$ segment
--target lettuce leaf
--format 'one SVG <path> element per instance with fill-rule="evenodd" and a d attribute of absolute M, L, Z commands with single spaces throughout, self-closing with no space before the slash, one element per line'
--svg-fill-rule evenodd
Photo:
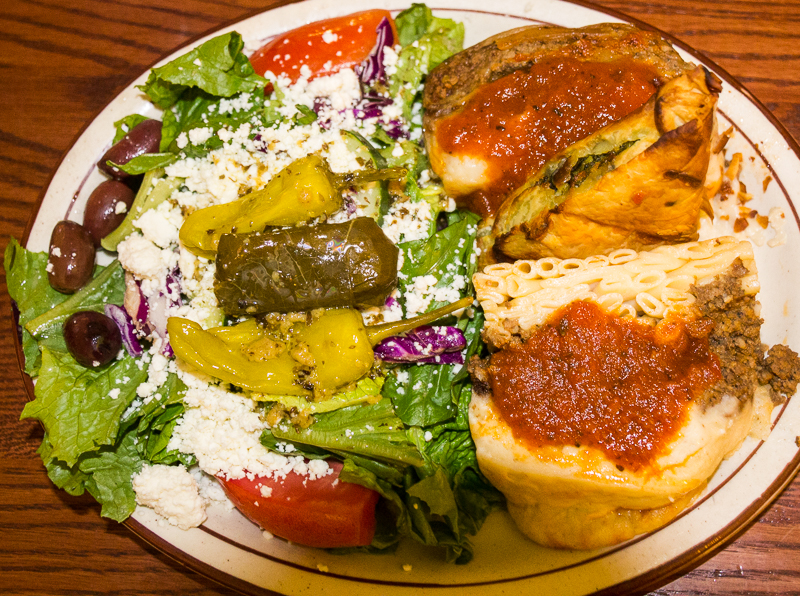
<path fill-rule="evenodd" d="M 50 286 L 45 268 L 48 260 L 47 254 L 29 251 L 22 246 L 12 237 L 4 253 L 4 267 L 8 292 L 15 304 L 19 314 L 19 323 L 21 330 L 23 351 L 25 356 L 25 372 L 32 377 L 37 375 L 41 362 L 41 358 L 37 342 L 24 327 L 25 324 L 67 299 L 67 295 L 59 293 Z"/>
<path fill-rule="evenodd" d="M 471 386 L 466 368 L 460 365 L 412 365 L 403 367 L 405 374 L 399 376 L 395 374 L 388 374 L 383 394 L 391 399 L 397 415 L 405 424 L 426 427 L 455 419 L 458 414 L 458 406 L 463 392 L 471 393 Z M 483 315 L 477 312 L 472 319 L 463 316 L 456 325 L 463 331 L 467 341 L 466 361 L 481 349 L 480 333 L 483 323 Z"/>
<path fill-rule="evenodd" d="M 130 175 L 139 175 L 158 168 L 163 168 L 173 163 L 179 159 L 179 155 L 172 153 L 146 153 L 133 158 L 124 164 L 118 164 L 110 162 L 113 166 Z"/>
<path fill-rule="evenodd" d="M 136 437 L 134 432 L 124 436 L 116 447 L 103 447 L 96 451 L 84 454 L 75 465 L 69 466 L 53 456 L 53 447 L 46 433 L 38 452 L 44 463 L 51 481 L 59 488 L 74 496 L 82 495 L 87 490 L 101 505 L 101 515 L 122 523 L 134 510 L 136 505 L 131 477 L 140 471 L 144 460 L 136 449 Z"/>
<path fill-rule="evenodd" d="M 58 487 L 73 495 L 80 495 L 87 491 L 102 505 L 101 515 L 122 522 L 131 514 L 136 506 L 131 477 L 140 471 L 143 463 L 168 464 L 179 462 L 189 466 L 195 463 L 194 457 L 166 449 L 174 427 L 184 408 L 182 401 L 186 386 L 172 373 L 148 403 L 129 408 L 123 416 L 117 437 L 112 444 L 104 445 L 82 453 L 72 465 L 59 458 L 60 453 L 53 446 L 47 431 L 38 452 L 44 463 L 51 481 Z"/>
<path fill-rule="evenodd" d="M 80 472 L 87 475 L 84 488 L 101 504 L 101 515 L 121 522 L 131 515 L 136 507 L 135 494 L 132 485 L 132 476 L 141 470 L 144 460 L 137 449 L 136 438 L 133 433 L 126 434 L 114 449 L 104 448 L 90 454 L 83 458 L 78 465 Z"/>
<path fill-rule="evenodd" d="M 317 416 L 313 425 L 304 429 L 296 429 L 285 422 L 263 432 L 261 440 L 268 448 L 274 448 L 276 442 L 280 442 L 326 449 L 338 453 L 351 453 L 385 462 L 402 465 L 421 465 L 423 461 L 414 443 L 408 436 L 402 422 L 395 416 L 390 400 L 382 400 L 375 405 L 353 406 Z"/>
<path fill-rule="evenodd" d="M 56 459 L 53 455 L 53 449 L 46 431 L 42 442 L 37 452 L 40 456 L 46 468 L 48 476 L 55 486 L 66 491 L 69 495 L 78 496 L 83 494 L 85 490 L 85 482 L 89 477 L 76 466 L 70 467 L 63 462 Z"/>
<path fill-rule="evenodd" d="M 35 399 L 27 403 L 20 418 L 37 418 L 44 426 L 52 445 L 51 456 L 63 462 L 68 466 L 72 467 L 83 453 L 97 450 L 100 446 L 113 444 L 117 436 L 121 416 L 135 396 L 138 385 L 147 379 L 147 369 L 125 352 L 122 358 L 99 370 L 87 369 L 76 362 L 69 353 L 53 351 L 45 347 L 42 351 L 42 364 L 39 377 L 35 387 Z M 110 396 L 110 391 L 120 389 L 116 398 Z"/>
<path fill-rule="evenodd" d="M 240 35 L 235 32 L 229 32 L 208 41 L 165 65 L 152 70 L 145 85 L 138 87 L 159 107 L 167 109 L 174 105 L 186 90 L 195 87 L 211 95 L 221 97 L 230 97 L 241 92 L 250 92 L 264 87 L 267 82 L 264 78 L 256 74 L 248 59 L 242 52 L 244 44 Z"/>
<path fill-rule="evenodd" d="M 442 230 L 425 239 L 400 244 L 399 246 L 405 256 L 398 285 L 403 295 L 409 290 L 416 277 L 432 275 L 437 279 L 436 288 L 452 287 L 460 277 L 466 282 L 461 292 L 462 297 L 472 293 L 471 279 L 478 266 L 474 249 L 478 223 L 481 217 L 466 211 L 459 211 L 452 215 L 452 223 Z M 431 301 L 427 311 L 436 309 L 449 303 L 444 301 Z"/>
<path fill-rule="evenodd" d="M 40 349 L 46 347 L 52 350 L 66 351 L 62 330 L 63 324 L 71 315 L 79 311 L 91 310 L 102 313 L 105 304 L 122 304 L 124 293 L 124 271 L 118 261 L 113 261 L 110 265 L 95 272 L 95 277 L 85 286 L 81 290 L 70 296 L 49 310 L 25 323 L 25 328 L 38 343 Z"/>
<path fill-rule="evenodd" d="M 400 43 L 403 47 L 398 55 L 397 70 L 389 79 L 389 91 L 392 97 L 401 96 L 404 107 L 404 116 L 408 122 L 412 120 L 414 104 L 421 92 L 421 84 L 425 76 L 440 63 L 463 48 L 464 34 L 464 25 L 449 19 L 444 19 L 433 16 L 429 8 L 421 4 L 414 4 L 411 8 L 399 14 L 396 19 Z"/>

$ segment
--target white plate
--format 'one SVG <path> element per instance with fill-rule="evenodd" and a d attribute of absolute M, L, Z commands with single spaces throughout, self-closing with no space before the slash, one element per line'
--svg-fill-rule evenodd
<path fill-rule="evenodd" d="M 289 544 L 279 539 L 265 540 L 259 529 L 236 512 L 212 509 L 204 527 L 187 531 L 159 526 L 148 510 L 138 510 L 127 524 L 135 533 L 192 568 L 246 593 L 359 595 L 376 594 L 406 595 L 479 593 L 581 594 L 604 590 L 614 594 L 656 588 L 677 573 L 687 571 L 727 541 L 765 509 L 793 477 L 800 463 L 795 439 L 800 435 L 800 398 L 792 398 L 775 411 L 773 432 L 765 442 L 750 440 L 716 472 L 705 495 L 695 505 L 661 530 L 609 549 L 590 552 L 557 551 L 539 547 L 523 537 L 505 513 L 494 513 L 474 540 L 475 559 L 466 566 L 447 565 L 439 554 L 407 542 L 394 555 L 337 555 Z M 725 82 L 719 105 L 722 126 L 733 125 L 736 133 L 729 146 L 744 153 L 748 167 L 742 176 L 749 189 L 759 189 L 754 206 L 763 214 L 775 205 L 785 211 L 787 242 L 778 248 L 755 248 L 762 287 L 763 341 L 800 346 L 800 298 L 792 290 L 800 276 L 800 224 L 789 189 L 800 189 L 800 150 L 774 118 L 727 74 L 705 61 Z M 46 251 L 52 226 L 66 214 L 78 220 L 89 193 L 103 179 L 93 166 L 113 139 L 113 122 L 132 112 L 157 115 L 157 111 L 131 85 L 112 101 L 91 124 L 67 154 L 51 182 L 29 236 L 28 248 Z M 465 22 L 467 46 L 506 29 L 538 22 L 577 27 L 599 22 L 620 21 L 617 17 L 565 1 L 518 2 L 511 0 L 436 0 L 431 5 L 439 15 Z M 247 19 L 213 34 L 235 29 L 255 48 L 263 39 L 307 22 L 377 7 L 402 8 L 401 2 L 365 0 L 313 0 L 278 8 Z M 697 63 L 703 62 L 687 48 L 680 49 L 685 57 Z M 761 194 L 761 181 L 769 174 L 775 181 Z M 186 47 L 165 59 L 164 63 L 185 52 Z M 143 84 L 146 72 L 133 84 Z"/>

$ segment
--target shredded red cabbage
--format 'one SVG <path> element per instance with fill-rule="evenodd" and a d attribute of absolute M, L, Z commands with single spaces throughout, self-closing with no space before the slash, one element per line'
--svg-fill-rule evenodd
<path fill-rule="evenodd" d="M 374 349 L 375 355 L 385 362 L 396 363 L 412 362 L 438 364 L 463 364 L 463 356 L 461 352 L 466 346 L 466 340 L 461 330 L 456 327 L 443 326 L 439 327 L 423 326 L 410 332 L 404 336 L 394 336 L 381 341 Z"/>
<path fill-rule="evenodd" d="M 383 58 L 384 50 L 387 46 L 392 47 L 395 42 L 394 35 L 389 18 L 383 18 L 376 29 L 377 38 L 375 44 L 367 58 L 360 65 L 357 70 L 362 89 L 368 89 L 372 87 L 377 83 L 385 83 L 387 77 L 383 63 Z"/>
<path fill-rule="evenodd" d="M 137 330 L 146 335 L 148 335 L 153 331 L 148 321 L 149 315 L 149 305 L 147 300 L 141 290 L 139 282 L 129 273 L 126 273 L 125 280 L 125 292 L 123 300 L 123 306 L 127 313 L 132 319 Z"/>
<path fill-rule="evenodd" d="M 125 309 L 117 305 L 111 304 L 104 305 L 104 313 L 114 321 L 120 332 L 123 344 L 129 354 L 133 357 L 140 357 L 143 353 L 143 349 L 136 335 L 136 330 L 133 320 Z"/>

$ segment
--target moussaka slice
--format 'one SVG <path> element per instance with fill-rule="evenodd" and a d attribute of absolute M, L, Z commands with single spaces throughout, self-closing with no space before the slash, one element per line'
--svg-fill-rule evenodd
<path fill-rule="evenodd" d="M 735 451 L 750 432 L 762 436 L 768 431 L 773 404 L 795 390 L 800 373 L 797 355 L 784 346 L 773 346 L 766 355 L 760 340 L 759 306 L 755 298 L 759 286 L 751 244 L 730 237 L 662 247 L 646 252 L 623 249 L 585 259 L 543 259 L 491 265 L 474 277 L 477 296 L 487 316 L 483 336 L 493 351 L 486 359 L 470 362 L 474 385 L 469 421 L 481 470 L 506 496 L 510 512 L 520 529 L 536 542 L 551 547 L 589 549 L 617 543 L 666 524 L 699 495 L 722 460 Z"/>

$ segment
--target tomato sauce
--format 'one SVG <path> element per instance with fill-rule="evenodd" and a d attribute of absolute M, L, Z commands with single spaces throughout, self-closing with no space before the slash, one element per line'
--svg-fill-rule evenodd
<path fill-rule="evenodd" d="M 462 205 L 485 216 L 495 213 L 506 196 L 520 185 L 554 155 L 599 129 L 624 117 L 644 104 L 659 87 L 659 76 L 652 68 L 627 58 L 606 62 L 584 62 L 569 56 L 552 58 L 533 64 L 530 68 L 518 70 L 482 87 L 471 96 L 462 110 L 443 119 L 437 126 L 436 135 L 439 146 L 446 153 L 479 157 L 490 165 L 486 176 L 492 181 L 488 187 L 460 200 Z"/>
<path fill-rule="evenodd" d="M 722 377 L 718 357 L 710 351 L 708 339 L 713 323 L 706 319 L 690 321 L 668 320 L 655 327 L 610 315 L 593 303 L 573 302 L 558 311 L 524 343 L 491 355 L 489 377 L 495 404 L 516 437 L 533 447 L 549 445 L 570 445 L 594 447 L 601 450 L 621 469 L 638 470 L 653 463 L 686 419 L 689 404 Z"/>

